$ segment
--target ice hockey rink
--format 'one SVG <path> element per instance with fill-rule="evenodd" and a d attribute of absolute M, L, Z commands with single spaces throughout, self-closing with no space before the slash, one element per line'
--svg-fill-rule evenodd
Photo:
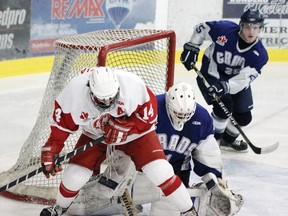
<path fill-rule="evenodd" d="M 230 187 L 237 193 L 244 195 L 244 205 L 237 215 L 242 216 L 288 216 L 288 128 L 287 124 L 288 114 L 288 63 L 276 63 L 272 62 L 268 63 L 261 76 L 252 83 L 254 98 L 253 121 L 249 126 L 243 129 L 246 134 L 254 145 L 261 147 L 268 146 L 276 142 L 280 143 L 279 147 L 275 152 L 263 155 L 256 155 L 250 148 L 248 153 L 240 153 L 222 152 L 223 161 Z M 49 76 L 49 72 L 46 72 L 37 74 L 5 78 L 0 79 L 0 135 L 1 139 L 0 148 L 0 172 L 7 170 L 16 162 L 21 147 L 30 133 L 33 126 L 36 120 L 44 92 Z M 0 196 L 0 215 L 7 216 L 29 216 L 38 215 L 44 206 L 36 204 L 29 204 L 8 199 Z M 195 83 L 195 72 L 191 71 L 186 71 L 182 65 L 177 65 L 175 73 L 175 82 L 182 81 L 190 82 L 194 87 L 198 102 L 209 110 L 212 109 L 205 104 Z M 149 205 L 145 205 L 144 212 L 139 215 L 149 215 Z M 1 68 L 1 71 L 6 69 Z"/>

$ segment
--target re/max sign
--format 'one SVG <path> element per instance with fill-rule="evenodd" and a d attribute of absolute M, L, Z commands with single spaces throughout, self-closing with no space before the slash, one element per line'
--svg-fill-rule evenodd
<path fill-rule="evenodd" d="M 86 18 L 97 17 L 103 17 L 104 13 L 102 7 L 104 3 L 104 0 L 52 0 L 52 4 L 51 17 L 53 19 L 64 19 L 79 18 L 82 16 Z"/>

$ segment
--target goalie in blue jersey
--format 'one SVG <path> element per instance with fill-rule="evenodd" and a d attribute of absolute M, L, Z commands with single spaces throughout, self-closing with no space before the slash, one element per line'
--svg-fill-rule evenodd
<path fill-rule="evenodd" d="M 239 194 L 233 193 L 228 186 L 224 176 L 220 149 L 214 137 L 213 121 L 207 110 L 196 102 L 192 86 L 187 83 L 181 82 L 172 86 L 167 93 L 163 94 L 157 96 L 158 110 L 158 119 L 156 131 L 157 135 L 166 155 L 167 159 L 173 167 L 174 172 L 182 180 L 194 202 L 196 212 L 190 216 L 203 216 L 207 214 L 214 215 L 233 215 L 239 211 L 243 204 L 243 197 Z M 103 175 L 117 183 L 118 187 L 112 189 L 99 183 L 97 178 L 90 182 L 80 191 L 79 195 L 68 210 L 68 212 L 74 215 L 110 215 L 122 213 L 123 209 L 117 197 L 122 195 L 124 189 L 128 188 L 134 203 L 137 207 L 146 203 L 151 203 L 150 216 L 166 215 L 173 216 L 179 216 L 180 214 L 176 207 L 168 198 L 164 196 L 160 189 L 153 185 L 151 181 L 141 172 L 136 173 L 134 166 L 129 157 L 120 153 L 114 152 L 121 156 L 118 164 L 114 164 L 112 170 L 104 171 Z M 190 176 L 192 169 L 196 176 Z M 201 181 L 195 185 L 192 184 Z M 134 182 L 133 186 L 130 182 Z M 141 211 L 139 207 L 137 210 Z"/>
<path fill-rule="evenodd" d="M 223 171 L 221 155 L 218 143 L 214 137 L 214 132 L 213 121 L 210 115 L 206 109 L 196 102 L 192 86 L 187 83 L 181 82 L 172 86 L 167 93 L 157 96 L 158 108 L 158 119 L 156 132 L 159 140 L 164 150 L 167 159 L 173 167 L 175 174 L 179 176 L 192 197 L 198 197 L 194 203 L 197 208 L 198 215 L 214 214 L 225 215 L 233 215 L 239 211 L 243 203 L 243 197 L 239 194 L 234 194 L 228 187 Z M 179 215 L 171 203 L 163 197 L 161 199 L 152 203 L 150 215 Z M 197 176 L 202 177 L 203 183 L 199 185 L 191 187 L 191 180 L 195 182 L 194 176 L 190 176 L 192 170 Z M 202 188 L 202 195 L 196 196 Z"/>
<path fill-rule="evenodd" d="M 197 82 L 203 96 L 208 104 L 213 106 L 212 116 L 215 127 L 215 137 L 220 144 L 220 148 L 240 152 L 247 152 L 248 147 L 246 142 L 237 139 L 240 133 L 230 121 L 219 105 L 214 99 L 215 95 L 221 99 L 239 125 L 242 127 L 247 126 L 252 120 L 251 112 L 253 105 L 252 93 L 250 83 L 258 77 L 268 60 L 268 56 L 267 51 L 258 37 L 264 25 L 264 19 L 258 10 L 247 9 L 241 17 L 239 25 L 231 21 L 224 20 L 220 21 L 209 21 L 201 23 L 194 27 L 194 31 L 189 41 L 184 44 L 184 49 L 181 55 L 181 61 L 188 70 L 191 70 L 198 59 L 199 49 L 203 42 L 207 41 L 211 42 L 210 46 L 206 49 L 202 61 L 201 72 L 210 85 L 208 89 L 201 79 L 197 76 Z"/>

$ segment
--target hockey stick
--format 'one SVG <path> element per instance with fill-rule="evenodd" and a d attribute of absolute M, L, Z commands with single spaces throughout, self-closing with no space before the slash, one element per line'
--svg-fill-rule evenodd
<path fill-rule="evenodd" d="M 104 137 L 100 137 L 102 138 L 97 139 L 86 144 L 76 149 L 75 149 L 67 154 L 60 157 L 55 161 L 55 164 L 58 164 L 80 153 L 85 151 L 90 148 L 103 141 L 104 139 Z M 9 183 L 5 185 L 0 188 L 0 192 L 6 191 L 8 189 L 30 178 L 44 171 L 44 168 L 42 167 L 39 168 Z"/>
<path fill-rule="evenodd" d="M 124 207 L 125 212 L 125 216 L 137 216 L 137 211 L 133 203 L 133 201 L 127 188 L 126 188 L 122 196 L 120 198 L 119 196 L 123 209 Z"/>
<path fill-rule="evenodd" d="M 267 147 L 263 147 L 261 148 L 254 145 L 252 143 L 241 128 L 237 122 L 229 111 L 225 105 L 218 96 L 214 94 L 213 96 L 218 104 L 226 115 L 230 120 L 232 123 L 240 133 L 250 147 L 253 151 L 254 153 L 259 154 L 264 154 L 269 153 L 274 151 L 278 148 L 279 144 L 279 142 L 277 142 Z M 207 88 L 211 87 L 210 86 L 210 85 L 207 81 L 203 75 L 194 64 L 192 67 L 196 72 L 199 77 Z"/>

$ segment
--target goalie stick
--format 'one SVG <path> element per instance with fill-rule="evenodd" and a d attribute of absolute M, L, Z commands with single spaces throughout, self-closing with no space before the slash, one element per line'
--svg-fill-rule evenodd
<path fill-rule="evenodd" d="M 122 196 L 120 198 L 119 196 L 123 209 L 124 207 L 125 212 L 125 216 L 137 216 L 137 211 L 133 203 L 133 201 L 127 188 L 126 188 Z"/>
<path fill-rule="evenodd" d="M 80 153 L 85 151 L 90 148 L 103 141 L 104 139 L 104 137 L 100 137 L 102 138 L 97 139 L 86 144 L 76 149 L 75 149 L 67 154 L 60 157 L 55 161 L 55 164 L 60 163 Z M 44 171 L 44 168 L 42 167 L 39 168 L 9 183 L 5 185 L 0 188 L 0 192 L 6 191 L 8 189 L 30 178 Z"/>
<path fill-rule="evenodd" d="M 271 145 L 272 146 L 263 147 L 261 148 L 254 145 L 252 143 L 241 128 L 237 122 L 229 111 L 225 105 L 218 96 L 214 94 L 213 96 L 218 104 L 226 115 L 230 120 L 232 123 L 240 133 L 250 147 L 252 149 L 254 153 L 259 154 L 264 154 L 269 153 L 274 151 L 278 148 L 279 144 L 279 142 L 277 142 Z M 210 85 L 207 81 L 203 75 L 193 63 L 192 67 L 196 72 L 199 77 L 207 88 L 211 87 L 210 86 Z"/>

